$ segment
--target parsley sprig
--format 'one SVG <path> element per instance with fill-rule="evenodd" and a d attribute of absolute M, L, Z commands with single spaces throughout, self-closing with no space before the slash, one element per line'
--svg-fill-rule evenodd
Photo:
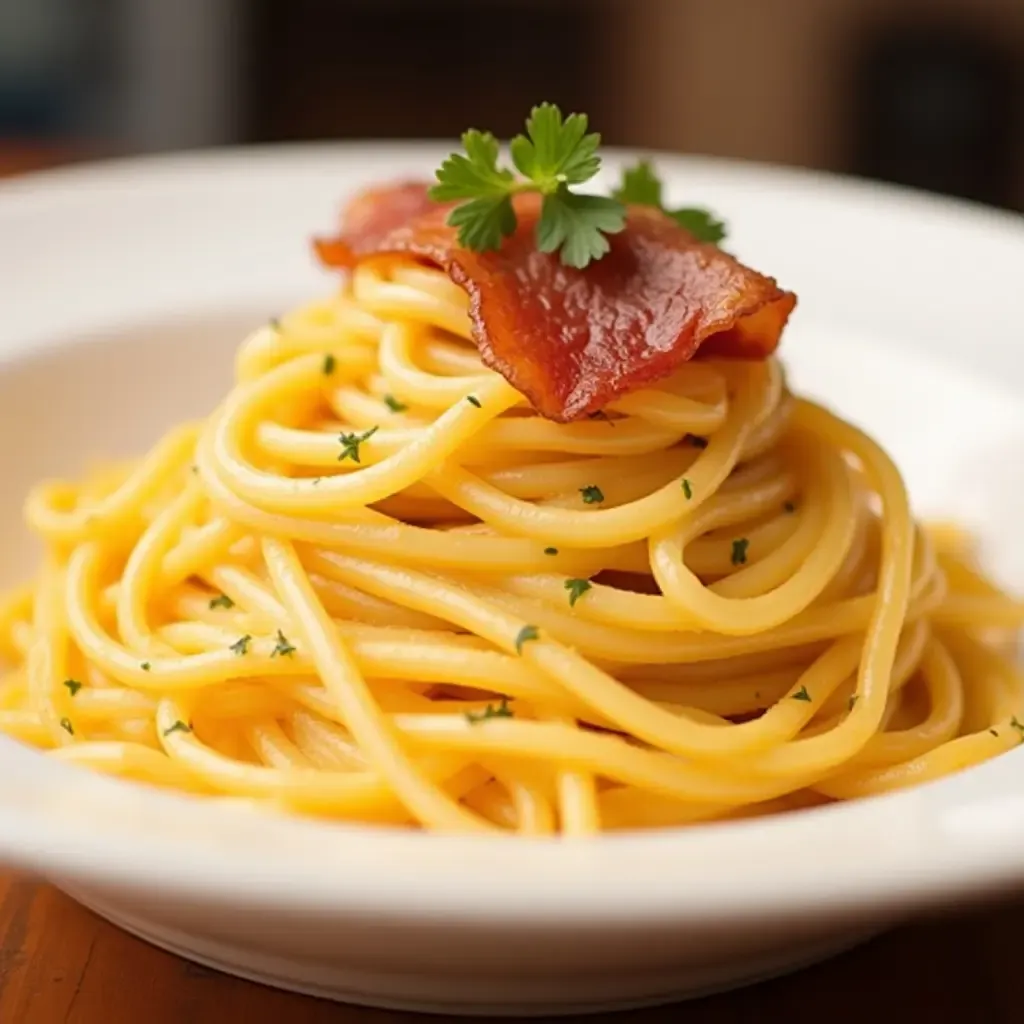
<path fill-rule="evenodd" d="M 509 147 L 513 163 L 521 177 L 498 165 L 499 143 L 492 133 L 471 129 L 462 135 L 463 153 L 452 153 L 436 172 L 437 182 L 429 195 L 438 202 L 458 201 L 447 222 L 458 229 L 459 244 L 476 251 L 496 250 L 518 227 L 512 196 L 531 191 L 542 196 L 542 208 L 536 231 L 536 245 L 541 252 L 558 252 L 564 265 L 581 269 L 610 250 L 606 236 L 621 231 L 625 225 L 626 206 L 615 198 L 572 192 L 570 186 L 584 184 L 596 175 L 602 162 L 597 153 L 601 134 L 588 132 L 588 116 L 580 114 L 563 115 L 556 105 L 545 102 L 533 108 L 526 122 L 526 132 L 512 139 Z"/>
<path fill-rule="evenodd" d="M 620 184 L 610 197 L 572 191 L 572 187 L 588 182 L 600 171 L 600 133 L 588 132 L 588 117 L 576 112 L 565 117 L 556 105 L 544 102 L 533 108 L 525 124 L 526 132 L 511 139 L 509 150 L 515 170 L 499 165 L 500 145 L 493 133 L 471 129 L 462 134 L 462 152 L 452 153 L 436 171 L 437 182 L 429 194 L 437 202 L 456 202 L 447 222 L 458 229 L 459 245 L 480 252 L 499 249 L 504 239 L 515 233 L 518 225 L 512 197 L 521 193 L 537 193 L 542 199 L 541 214 L 536 227 L 536 245 L 540 252 L 559 254 L 562 263 L 581 270 L 610 251 L 609 236 L 624 230 L 628 204 L 656 206 L 702 242 L 716 243 L 725 237 L 725 225 L 705 209 L 686 207 L 671 210 L 663 204 L 662 184 L 648 160 L 625 170 Z"/>
<path fill-rule="evenodd" d="M 725 224 L 705 209 L 688 207 L 669 209 L 664 204 L 662 195 L 663 187 L 650 162 L 642 159 L 637 164 L 623 172 L 621 185 L 612 193 L 614 198 L 624 203 L 653 206 L 660 209 L 701 242 L 716 243 L 722 241 L 726 235 Z"/>

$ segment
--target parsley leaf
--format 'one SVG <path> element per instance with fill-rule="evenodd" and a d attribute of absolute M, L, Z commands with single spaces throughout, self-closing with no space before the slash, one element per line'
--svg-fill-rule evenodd
<path fill-rule="evenodd" d="M 523 646 L 526 642 L 539 639 L 539 631 L 537 626 L 533 625 L 524 625 L 517 635 L 514 642 L 517 654 L 521 654 Z"/>
<path fill-rule="evenodd" d="M 687 207 L 671 210 L 664 206 L 662 184 L 649 161 L 641 160 L 635 166 L 624 169 L 620 185 L 613 193 L 613 197 L 623 203 L 650 206 L 660 209 L 701 242 L 716 244 L 726 238 L 725 224 L 708 211 L 703 209 Z"/>
<path fill-rule="evenodd" d="M 210 600 L 209 603 L 209 607 L 211 610 L 220 608 L 221 609 L 230 609 L 234 607 L 234 602 L 227 594 L 222 594 L 217 597 Z"/>
<path fill-rule="evenodd" d="M 547 547 L 543 550 L 545 555 L 553 556 L 558 554 L 558 549 L 555 547 Z"/>
<path fill-rule="evenodd" d="M 387 394 L 383 397 L 384 403 L 392 413 L 400 413 L 407 410 L 408 406 L 397 399 L 393 395 Z"/>
<path fill-rule="evenodd" d="M 604 495 L 600 487 L 593 485 L 589 485 L 579 489 L 584 503 L 589 504 L 600 503 L 604 501 Z"/>
<path fill-rule="evenodd" d="M 325 355 L 322 366 L 322 370 L 323 374 L 328 376 L 333 374 L 336 367 L 336 357 L 332 354 L 329 353 Z"/>
<path fill-rule="evenodd" d="M 498 168 L 499 143 L 493 134 L 471 129 L 462 134 L 461 141 L 465 153 L 452 153 L 436 172 L 437 184 L 430 191 L 431 198 L 439 202 L 445 202 L 473 197 L 499 199 L 510 195 L 510 188 L 514 183 L 514 176 L 510 170 Z"/>
<path fill-rule="evenodd" d="M 802 685 L 800 689 L 796 693 L 792 695 L 792 699 L 811 703 L 812 699 L 805 685 Z"/>
<path fill-rule="evenodd" d="M 192 726 L 180 720 L 176 720 L 172 725 L 163 731 L 163 736 L 168 736 L 176 732 L 192 733 Z"/>
<path fill-rule="evenodd" d="M 141 662 L 140 668 L 144 671 L 149 672 L 151 669 L 151 664 L 149 661 Z"/>
<path fill-rule="evenodd" d="M 477 408 L 482 408 L 482 404 L 476 396 L 471 394 L 466 397 L 467 402 Z"/>
<path fill-rule="evenodd" d="M 338 457 L 338 462 L 350 458 L 356 463 L 361 463 L 360 448 L 361 444 L 366 441 L 379 430 L 379 426 L 375 425 L 361 434 L 355 433 L 346 433 L 342 432 L 339 436 L 342 450 Z"/>
<path fill-rule="evenodd" d="M 1024 723 L 1021 723 L 1016 716 L 1011 718 L 1010 725 L 1018 734 L 1021 742 L 1024 742 Z"/>
<path fill-rule="evenodd" d="M 62 718 L 59 723 L 62 728 L 70 735 L 74 736 L 74 730 L 73 726 L 71 722 L 68 718 Z"/>
<path fill-rule="evenodd" d="M 683 478 L 681 482 L 682 489 L 685 497 L 688 500 L 692 499 L 693 492 L 691 483 L 688 478 Z"/>
<path fill-rule="evenodd" d="M 517 223 L 510 194 L 498 198 L 488 197 L 471 200 L 453 209 L 448 217 L 448 223 L 458 229 L 458 241 L 461 246 L 477 252 L 493 251 L 499 249 L 504 238 L 514 233 Z"/>
<path fill-rule="evenodd" d="M 578 578 L 567 579 L 564 583 L 564 588 L 569 592 L 569 601 L 570 607 L 574 607 L 577 600 L 593 587 L 589 580 Z"/>
<path fill-rule="evenodd" d="M 662 207 L 662 183 L 655 173 L 650 162 L 646 160 L 640 160 L 632 167 L 624 169 L 620 186 L 611 194 L 622 203 Z"/>
<path fill-rule="evenodd" d="M 672 211 L 665 211 L 681 226 L 701 242 L 716 244 L 724 240 L 727 234 L 725 224 L 707 210 L 696 208 L 683 208 Z"/>
<path fill-rule="evenodd" d="M 68 689 L 70 696 L 74 697 L 84 685 L 79 681 L 70 678 L 63 681 L 63 685 Z"/>
<path fill-rule="evenodd" d="M 746 538 L 739 538 L 732 541 L 731 561 L 733 565 L 741 565 L 747 563 L 747 553 L 750 541 Z"/>
<path fill-rule="evenodd" d="M 563 119 L 561 112 L 555 104 L 541 103 L 532 110 L 526 122 L 526 136 L 520 134 L 511 140 L 510 151 L 513 162 L 520 172 L 546 191 L 562 183 L 581 184 L 595 176 L 600 168 L 600 158 L 595 154 L 602 138 L 598 133 L 587 133 L 588 119 L 586 115 L 574 113 Z"/>
<path fill-rule="evenodd" d="M 625 225 L 625 211 L 621 204 L 607 197 L 573 193 L 563 184 L 554 194 L 545 196 L 540 220 L 537 226 L 537 248 L 546 253 L 560 250 L 562 262 L 569 266 L 581 269 L 606 254 L 611 247 L 605 235 L 620 232 Z"/>
<path fill-rule="evenodd" d="M 503 697 L 497 707 L 489 703 L 482 712 L 474 712 L 470 711 L 465 713 L 465 717 L 470 723 L 474 724 L 494 718 L 510 718 L 514 717 L 514 713 L 508 703 L 508 699 Z"/>

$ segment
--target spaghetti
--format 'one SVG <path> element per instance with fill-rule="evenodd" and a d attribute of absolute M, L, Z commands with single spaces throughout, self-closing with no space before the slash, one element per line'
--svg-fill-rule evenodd
<path fill-rule="evenodd" d="M 537 415 L 522 393 L 481 361 L 466 293 L 445 271 L 407 252 L 358 260 L 340 292 L 256 331 L 238 352 L 236 384 L 208 421 L 176 427 L 139 463 L 100 467 L 79 484 L 44 482 L 27 499 L 27 520 L 47 549 L 37 580 L 9 594 L 0 608 L 0 650 L 10 667 L 0 686 L 0 729 L 56 758 L 134 780 L 287 813 L 439 830 L 581 835 L 764 814 L 875 794 L 946 775 L 1004 752 L 1024 740 L 1024 687 L 1012 660 L 1012 640 L 1024 609 L 982 576 L 962 535 L 915 524 L 899 472 L 878 444 L 821 406 L 790 393 L 776 358 L 687 360 L 662 379 L 614 394 L 599 416 L 560 423 Z"/>

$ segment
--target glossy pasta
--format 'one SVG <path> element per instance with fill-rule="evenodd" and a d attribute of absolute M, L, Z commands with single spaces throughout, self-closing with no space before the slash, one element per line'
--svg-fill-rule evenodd
<path fill-rule="evenodd" d="M 656 386 L 620 397 L 598 417 L 563 425 L 538 417 L 504 378 L 484 368 L 470 339 L 465 294 L 440 272 L 396 258 L 358 267 L 339 294 L 256 331 L 238 352 L 236 385 L 206 422 L 176 427 L 139 463 L 98 468 L 79 484 L 44 482 L 27 499 L 27 520 L 48 550 L 36 580 L 8 595 L 0 610 L 0 650 L 9 666 L 0 688 L 0 729 L 61 759 L 130 779 L 294 814 L 458 832 L 578 835 L 757 815 L 880 793 L 958 771 L 1021 743 L 1024 688 L 1010 655 L 1024 609 L 980 575 L 964 537 L 915 525 L 900 474 L 878 444 L 816 403 L 789 393 L 779 362 L 691 362 Z"/>

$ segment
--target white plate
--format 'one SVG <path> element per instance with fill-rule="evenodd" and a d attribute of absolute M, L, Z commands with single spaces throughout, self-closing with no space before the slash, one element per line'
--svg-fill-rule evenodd
<path fill-rule="evenodd" d="M 926 904 L 945 903 L 1024 883 L 1024 749 L 945 781 L 901 794 L 785 818 L 572 843 L 433 837 L 260 820 L 65 769 L 8 741 L 0 744 L 0 856 L 13 865 L 38 870 L 127 928 L 185 955 L 278 984 L 360 1002 L 454 1012 L 553 1012 L 657 1001 L 730 985 L 805 962 Z M 429 172 L 442 153 L 437 146 L 355 146 L 224 153 L 100 166 L 23 179 L 0 188 L 0 469 L 0 525 L 7 582 L 30 569 L 35 555 L 20 526 L 20 502 L 29 482 L 43 474 L 76 472 L 90 456 L 138 452 L 175 418 L 206 411 L 229 381 L 231 352 L 245 328 L 333 286 L 311 260 L 306 239 L 331 224 L 343 194 L 374 178 Z M 824 398 L 878 434 L 900 458 L 920 511 L 961 516 L 983 533 L 1005 578 L 1024 583 L 1022 358 L 1018 293 L 1024 260 L 1024 228 L 1017 218 L 827 177 L 706 161 L 660 159 L 673 198 L 706 202 L 729 218 L 732 249 L 799 292 L 802 301 L 785 345 L 796 385 Z"/>

